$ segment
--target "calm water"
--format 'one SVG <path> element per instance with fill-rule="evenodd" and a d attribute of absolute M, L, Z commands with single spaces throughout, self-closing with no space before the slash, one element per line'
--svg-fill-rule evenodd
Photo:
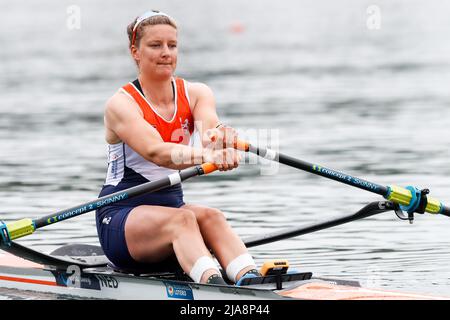
<path fill-rule="evenodd" d="M 178 75 L 188 79 L 207 83 L 215 91 L 218 112 L 224 122 L 237 128 L 249 139 L 278 146 L 284 153 L 346 172 L 382 184 L 414 185 L 430 188 L 434 197 L 450 204 L 449 164 L 450 102 L 450 55 L 448 1 L 376 1 L 381 10 L 381 28 L 373 31 L 366 26 L 367 10 L 372 1 L 348 0 L 335 3 L 328 1 L 222 1 L 175 1 L 152 1 L 151 6 L 172 14 L 178 20 L 180 45 Z M 106 100 L 122 85 L 135 77 L 135 68 L 128 54 L 125 27 L 135 16 L 148 9 L 148 1 L 134 1 L 124 7 L 121 1 L 77 1 L 81 14 L 81 29 L 69 30 L 67 9 L 74 1 L 20 1 L 0 2 L 0 182 L 1 218 L 8 221 L 26 217 L 34 218 L 90 200 L 97 196 L 106 173 L 105 148 L 103 137 L 103 107 Z M 310 270 L 317 275 L 359 280 L 364 285 L 416 292 L 450 295 L 450 220 L 443 216 L 419 215 L 413 225 L 397 219 L 394 214 L 385 214 L 312 234 L 250 249 L 259 263 L 266 259 L 283 257 L 302 270 Z M 247 164 L 232 172 L 194 179 L 184 185 L 186 201 L 221 208 L 241 236 L 257 235 L 358 210 L 363 204 L 380 198 L 366 192 L 286 167 L 271 167 L 267 164 Z M 42 229 L 31 236 L 21 239 L 20 243 L 48 252 L 60 245 L 73 242 L 97 244 L 94 213 Z M 48 297 L 0 291 L 2 298 L 44 299 Z M 273 168 L 277 174 L 262 175 L 261 165 L 265 173 Z"/>

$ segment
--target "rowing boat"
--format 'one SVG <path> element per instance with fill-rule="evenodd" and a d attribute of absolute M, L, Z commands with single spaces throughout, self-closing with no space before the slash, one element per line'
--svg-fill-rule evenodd
<path fill-rule="evenodd" d="M 68 298 L 74 297 L 103 299 L 162 300 L 230 300 L 303 299 L 335 299 L 339 300 L 372 299 L 446 299 L 442 297 L 437 297 L 415 294 L 410 294 L 374 289 L 362 288 L 357 281 L 349 281 L 334 279 L 314 278 L 310 272 L 297 272 L 280 275 L 281 288 L 277 288 L 276 276 L 267 276 L 260 279 L 254 278 L 248 283 L 242 286 L 228 285 L 211 285 L 195 283 L 187 280 L 186 276 L 176 271 L 150 270 L 142 274 L 131 274 L 124 271 L 118 271 L 109 265 L 104 256 L 72 256 L 71 259 L 79 260 L 87 264 L 92 263 L 92 267 L 86 266 L 82 269 L 74 265 L 69 265 L 64 269 L 32 262 L 5 252 L 0 257 L 0 287 L 4 288 L 49 293 Z M 66 250 L 82 254 L 87 252 L 94 253 L 100 251 L 100 247 L 81 245 L 71 245 L 57 249 L 61 254 Z"/>
<path fill-rule="evenodd" d="M 109 262 L 99 247 L 95 246 L 73 244 L 59 248 L 49 255 L 18 244 L 14 240 L 33 233 L 38 229 L 54 223 L 60 222 L 126 199 L 172 186 L 190 178 L 214 172 L 217 168 L 212 164 L 207 163 L 175 172 L 166 177 L 90 201 L 83 204 L 36 219 L 24 219 L 7 223 L 0 222 L 0 249 L 4 251 L 0 256 L 0 287 L 4 288 L 35 291 L 89 298 L 116 299 L 193 299 L 197 300 L 280 299 L 286 300 L 301 299 L 449 299 L 444 297 L 402 293 L 370 288 L 362 288 L 357 281 L 344 281 L 313 276 L 311 272 L 297 272 L 288 268 L 286 261 L 281 269 L 274 263 L 259 277 L 246 279 L 238 286 L 232 284 L 220 285 L 193 283 L 174 260 L 150 266 L 144 270 L 120 270 Z M 371 202 L 356 213 L 340 216 L 320 222 L 244 239 L 244 243 L 248 248 L 321 230 L 393 210 L 399 219 L 413 222 L 415 213 L 427 213 L 450 216 L 450 208 L 439 201 L 428 196 L 429 189 L 420 190 L 414 187 L 383 186 L 330 169 L 287 156 L 269 149 L 255 147 L 246 142 L 238 141 L 234 148 L 247 152 L 305 171 L 381 195 L 387 200 Z"/>
<path fill-rule="evenodd" d="M 413 294 L 361 287 L 358 281 L 353 281 L 316 277 L 310 272 L 303 272 L 284 270 L 267 274 L 261 277 L 247 279 L 241 286 L 231 285 L 213 285 L 193 283 L 173 259 L 138 270 L 122 270 L 116 267 L 105 257 L 101 248 L 93 245 L 73 244 L 58 248 L 48 255 L 13 242 L 8 246 L 2 245 L 3 252 L 0 256 L 0 287 L 4 288 L 56 294 L 69 298 L 73 297 L 107 299 L 126 299 L 177 300 L 181 299 L 200 300 L 216 300 L 315 299 L 351 300 L 386 299 L 448 299 L 443 297 Z M 393 210 L 394 206 L 389 201 L 372 202 L 355 213 L 292 229 L 283 230 L 259 237 L 243 240 L 250 247 L 271 242 L 294 235 L 300 235 L 324 229 L 384 212 Z"/>

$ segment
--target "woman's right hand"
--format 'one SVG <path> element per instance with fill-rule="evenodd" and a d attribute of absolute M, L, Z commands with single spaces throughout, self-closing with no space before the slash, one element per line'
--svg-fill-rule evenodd
<path fill-rule="evenodd" d="M 204 149 L 203 158 L 205 164 L 207 162 L 216 165 L 219 171 L 226 171 L 231 170 L 238 167 L 240 162 L 241 158 L 239 151 L 232 148 L 225 148 L 227 149 L 214 150 L 208 149 Z"/>

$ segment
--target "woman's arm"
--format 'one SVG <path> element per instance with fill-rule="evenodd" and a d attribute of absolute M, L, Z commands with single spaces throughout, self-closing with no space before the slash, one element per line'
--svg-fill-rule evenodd
<path fill-rule="evenodd" d="M 237 135 L 236 131 L 231 127 L 223 125 L 220 121 L 216 111 L 215 100 L 212 90 L 206 85 L 202 83 L 188 83 L 188 89 L 193 109 L 193 115 L 197 130 L 199 131 L 202 141 L 203 146 L 206 147 L 220 148 L 222 149 L 227 147 L 232 148 Z M 214 143 L 212 140 L 212 136 L 214 136 Z"/>
<path fill-rule="evenodd" d="M 127 144 L 144 158 L 160 166 L 176 169 L 183 169 L 202 162 L 202 150 L 197 150 L 184 145 L 164 142 L 157 130 L 150 125 L 143 117 L 142 112 L 136 103 L 124 94 L 118 91 L 106 104 L 105 113 L 105 125 L 107 130 L 113 133 L 121 141 Z"/>
<path fill-rule="evenodd" d="M 147 160 L 161 166 L 173 169 L 182 169 L 206 162 L 210 162 L 216 164 L 220 170 L 229 170 L 237 166 L 239 159 L 236 155 L 228 150 L 219 150 L 215 151 L 202 148 L 195 148 L 179 144 L 164 142 L 157 130 L 150 125 L 143 117 L 142 112 L 136 103 L 123 93 L 118 92 L 107 102 L 105 110 L 105 125 L 108 132 L 116 136 L 116 138 L 125 143 Z"/>

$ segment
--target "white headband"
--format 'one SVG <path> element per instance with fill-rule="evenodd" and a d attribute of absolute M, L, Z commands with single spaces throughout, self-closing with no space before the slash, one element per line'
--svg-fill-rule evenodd
<path fill-rule="evenodd" d="M 168 19 L 172 19 L 170 16 L 164 13 L 158 11 L 154 11 L 152 10 L 146 12 L 140 16 L 138 18 L 133 28 L 133 31 L 134 33 L 140 23 L 145 20 L 154 16 L 164 16 L 170 18 Z"/>

